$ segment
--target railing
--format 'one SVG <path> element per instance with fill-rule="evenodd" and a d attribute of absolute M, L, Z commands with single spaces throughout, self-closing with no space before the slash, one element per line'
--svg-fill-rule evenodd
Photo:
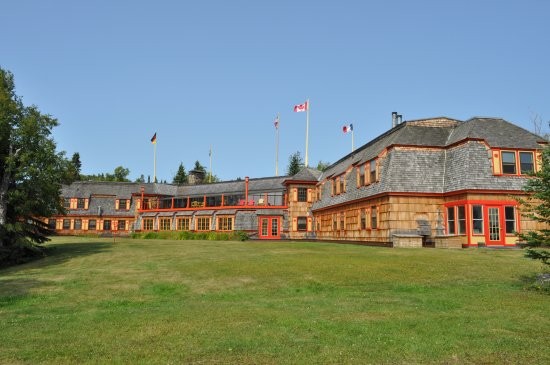
<path fill-rule="evenodd" d="M 247 199 L 242 195 L 227 195 L 184 197 L 163 198 L 149 197 L 145 197 L 140 211 L 155 210 L 187 210 L 214 208 L 241 207 L 278 207 L 286 205 L 286 200 L 283 193 L 264 193 L 262 194 L 250 194 Z"/>

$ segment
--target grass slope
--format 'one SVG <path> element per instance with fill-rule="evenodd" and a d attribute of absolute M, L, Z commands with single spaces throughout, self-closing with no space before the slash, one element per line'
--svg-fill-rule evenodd
<path fill-rule="evenodd" d="M 358 363 L 537 364 L 550 363 L 549 340 L 550 317 L 548 296 L 523 289 L 522 277 L 533 276 L 541 267 L 518 251 L 471 249 L 467 250 L 397 249 L 318 243 L 178 241 L 146 240 L 78 238 L 56 238 L 49 246 L 53 251 L 49 257 L 36 262 L 0 271 L 0 363 L 299 363 Z"/>

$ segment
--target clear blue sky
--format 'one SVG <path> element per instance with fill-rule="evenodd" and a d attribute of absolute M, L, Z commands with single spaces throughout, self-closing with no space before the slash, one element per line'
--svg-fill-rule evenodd
<path fill-rule="evenodd" d="M 275 114 L 280 113 L 279 174 L 286 170 L 289 155 L 296 151 L 305 154 L 305 113 L 293 113 L 292 107 L 310 98 L 309 163 L 315 166 L 319 160 L 332 163 L 351 151 L 351 136 L 342 133 L 343 124 L 353 123 L 356 147 L 365 143 L 391 128 L 391 111 L 397 111 L 407 120 L 443 115 L 465 121 L 474 116 L 499 116 L 532 131 L 534 114 L 550 121 L 550 1 L 539 0 L 383 1 L 161 1 L 64 1 L 21 0 L 4 2 L 0 9 L 0 66 L 14 73 L 18 93 L 26 104 L 34 104 L 61 122 L 53 134 L 60 150 L 80 153 L 84 173 L 112 172 L 117 165 L 130 168 L 130 178 L 153 175 L 153 147 L 149 139 L 157 132 L 157 178 L 171 181 L 181 161 L 189 171 L 197 160 L 209 168 L 209 146 L 213 145 L 213 173 L 225 180 L 245 177 L 275 176 Z"/>

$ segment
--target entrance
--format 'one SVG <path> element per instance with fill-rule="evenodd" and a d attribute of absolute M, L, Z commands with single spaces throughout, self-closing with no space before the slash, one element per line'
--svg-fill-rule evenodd
<path fill-rule="evenodd" d="M 506 242 L 504 240 L 505 236 L 502 231 L 502 207 L 487 207 L 486 216 L 488 217 L 487 221 L 487 225 L 485 228 L 485 238 L 488 245 L 502 245 Z"/>
<path fill-rule="evenodd" d="M 259 235 L 260 239 L 280 239 L 280 217 L 275 217 L 265 216 L 259 218 Z"/>

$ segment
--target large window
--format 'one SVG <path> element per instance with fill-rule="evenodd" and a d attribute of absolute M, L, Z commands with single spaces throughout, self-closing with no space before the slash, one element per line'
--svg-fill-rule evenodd
<path fill-rule="evenodd" d="M 110 230 L 112 229 L 111 220 L 104 220 L 103 225 L 103 230 L 106 231 Z"/>
<path fill-rule="evenodd" d="M 447 220 L 448 234 L 466 234 L 466 210 L 464 204 L 459 206 L 453 206 L 447 208 Z"/>
<path fill-rule="evenodd" d="M 143 221 L 142 226 L 143 224 L 143 230 L 153 230 L 153 219 L 151 218 L 144 218 Z"/>
<path fill-rule="evenodd" d="M 54 230 L 56 229 L 56 219 L 48 219 L 48 228 Z"/>
<path fill-rule="evenodd" d="M 530 174 L 534 172 L 534 160 L 533 153 L 531 152 L 520 152 L 520 173 L 523 174 Z"/>
<path fill-rule="evenodd" d="M 77 209 L 85 209 L 85 199 L 83 198 L 78 198 L 77 201 Z"/>
<path fill-rule="evenodd" d="M 70 229 L 70 225 L 71 225 L 70 219 L 63 219 L 63 229 L 67 230 Z"/>
<path fill-rule="evenodd" d="M 361 229 L 366 229 L 366 211 L 365 209 L 361 209 L 361 214 L 360 212 L 361 218 Z"/>
<path fill-rule="evenodd" d="M 297 192 L 297 198 L 298 202 L 307 202 L 307 188 L 302 187 L 298 187 Z"/>
<path fill-rule="evenodd" d="M 515 152 L 503 151 L 502 154 L 502 172 L 505 174 L 516 174 L 516 156 Z"/>
<path fill-rule="evenodd" d="M 196 230 L 199 231 L 206 231 L 210 230 L 210 217 L 197 217 L 196 220 Z"/>
<path fill-rule="evenodd" d="M 88 223 L 88 230 L 96 230 L 97 222 L 95 219 L 90 219 Z"/>
<path fill-rule="evenodd" d="M 189 231 L 190 229 L 190 223 L 191 219 L 189 218 L 178 218 L 177 221 L 177 230 L 185 231 Z"/>
<path fill-rule="evenodd" d="M 166 231 L 171 229 L 171 218 L 160 218 L 159 222 L 160 224 L 160 230 Z"/>
<path fill-rule="evenodd" d="M 506 234 L 513 234 L 516 230 L 515 210 L 514 206 L 506 206 L 505 209 L 505 222 Z"/>
<path fill-rule="evenodd" d="M 82 228 L 82 220 L 80 219 L 75 219 L 74 222 L 74 229 L 77 230 L 81 230 Z"/>
<path fill-rule="evenodd" d="M 472 208 L 472 220 L 473 234 L 483 234 L 483 207 L 480 205 L 473 205 Z"/>
<path fill-rule="evenodd" d="M 297 220 L 297 230 L 300 231 L 306 231 L 307 229 L 307 217 L 298 217 Z"/>
<path fill-rule="evenodd" d="M 233 217 L 218 217 L 218 220 L 217 229 L 223 231 L 232 231 L 233 229 Z"/>
<path fill-rule="evenodd" d="M 124 220 L 118 220 L 117 225 L 117 229 L 120 230 L 126 230 L 126 221 Z"/>

